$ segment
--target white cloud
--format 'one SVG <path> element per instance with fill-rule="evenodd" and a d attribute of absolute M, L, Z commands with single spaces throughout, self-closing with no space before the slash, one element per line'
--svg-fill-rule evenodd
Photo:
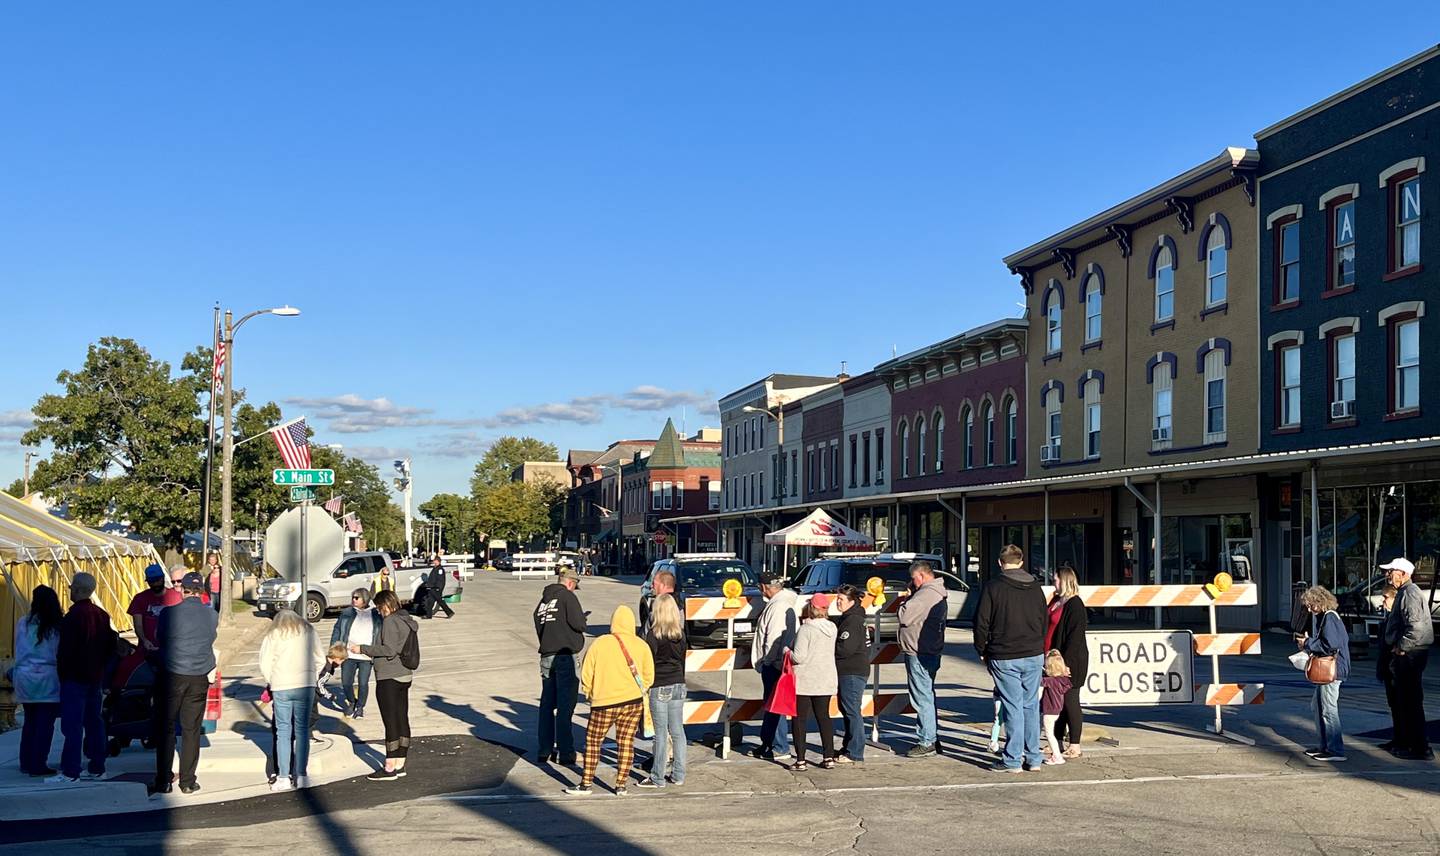
<path fill-rule="evenodd" d="M 544 423 L 565 422 L 589 425 L 599 423 L 603 417 L 603 408 L 586 402 L 574 400 L 564 403 L 551 403 L 525 407 L 508 408 L 499 412 L 495 416 L 483 421 L 487 427 L 502 427 Z"/>
<path fill-rule="evenodd" d="M 643 384 L 621 394 L 599 394 L 575 397 L 566 401 L 508 408 L 481 422 L 488 427 L 507 427 L 540 423 L 567 422 L 579 424 L 595 424 L 601 422 L 607 409 L 634 412 L 657 412 L 678 410 L 682 407 L 692 409 L 698 414 L 717 412 L 717 403 L 712 394 L 668 389 Z"/>
<path fill-rule="evenodd" d="M 483 437 L 475 432 L 464 432 L 454 432 L 426 438 L 420 441 L 420 451 L 430 455 L 446 458 L 480 459 L 493 443 L 491 438 Z"/>
<path fill-rule="evenodd" d="M 28 429 L 33 426 L 34 418 L 33 413 L 27 410 L 0 411 L 0 428 L 11 428 Z"/>
<path fill-rule="evenodd" d="M 309 415 L 325 421 L 327 430 L 341 434 L 366 433 L 393 428 L 409 428 L 433 426 L 462 427 L 481 424 L 481 420 L 469 419 L 451 419 L 435 417 L 432 409 L 401 406 L 384 397 L 369 399 L 350 393 L 338 396 L 310 398 L 288 398 L 285 403 L 309 411 Z"/>
<path fill-rule="evenodd" d="M 342 448 L 343 453 L 350 457 L 357 458 L 368 463 L 389 465 L 392 461 L 411 456 L 411 450 L 402 448 L 382 446 L 346 446 Z"/>

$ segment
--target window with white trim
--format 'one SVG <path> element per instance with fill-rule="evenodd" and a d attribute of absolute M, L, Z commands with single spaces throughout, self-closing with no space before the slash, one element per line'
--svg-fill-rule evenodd
<path fill-rule="evenodd" d="M 1207 242 L 1207 272 L 1206 307 L 1212 307 L 1227 301 L 1227 281 L 1228 251 L 1225 245 L 1225 233 L 1221 227 L 1212 227 Z"/>
<path fill-rule="evenodd" d="M 876 431 L 876 459 L 875 482 L 876 485 L 884 484 L 885 478 L 885 428 L 878 428 Z"/>
<path fill-rule="evenodd" d="M 1152 368 L 1152 448 L 1169 448 L 1173 441 L 1173 381 L 1168 364 L 1160 361 Z"/>
<path fill-rule="evenodd" d="M 1355 264 L 1356 241 L 1355 222 L 1355 206 L 1353 198 L 1333 205 L 1331 223 L 1332 249 L 1330 289 L 1348 288 L 1355 284 L 1356 271 Z"/>
<path fill-rule="evenodd" d="M 1278 226 L 1277 249 L 1276 302 L 1288 302 L 1298 300 L 1300 296 L 1300 225 L 1298 220 L 1291 219 Z"/>
<path fill-rule="evenodd" d="M 1420 385 L 1419 320 L 1414 318 L 1394 324 L 1395 359 L 1394 392 L 1393 391 L 1394 412 L 1404 412 L 1418 409 L 1420 402 Z"/>
<path fill-rule="evenodd" d="M 869 486 L 871 482 L 871 436 L 869 432 L 862 432 L 861 473 L 862 486 Z"/>
<path fill-rule="evenodd" d="M 841 486 L 841 454 L 838 440 L 832 440 L 830 446 L 831 465 L 830 463 L 831 481 L 830 485 L 832 490 L 838 490 Z"/>
<path fill-rule="evenodd" d="M 927 471 L 927 423 L 924 415 L 916 417 L 916 433 L 917 475 L 924 475 Z"/>
<path fill-rule="evenodd" d="M 1332 404 L 1350 403 L 1349 411 L 1353 416 L 1353 404 L 1356 399 L 1356 338 L 1354 333 L 1331 336 L 1333 357 L 1332 370 L 1333 383 Z M 1336 408 L 1332 406 L 1332 419 L 1350 418 L 1336 413 Z"/>
<path fill-rule="evenodd" d="M 1102 336 L 1102 303 L 1103 297 L 1100 285 L 1100 275 L 1092 273 L 1087 277 L 1084 292 L 1085 314 L 1085 339 L 1087 343 L 1100 340 Z"/>
<path fill-rule="evenodd" d="M 650 483 L 652 504 L 652 510 L 661 510 L 663 498 L 662 482 L 655 481 Z"/>
<path fill-rule="evenodd" d="M 799 497 L 798 482 L 799 471 L 798 460 L 798 449 L 790 450 L 791 486 L 791 495 Z"/>
<path fill-rule="evenodd" d="M 858 487 L 857 476 L 859 472 L 858 459 L 858 435 L 853 433 L 849 435 L 848 456 L 848 480 L 850 489 Z"/>
<path fill-rule="evenodd" d="M 1301 349 L 1297 344 L 1282 347 L 1279 352 L 1279 424 L 1283 427 L 1299 426 L 1301 422 Z"/>
<path fill-rule="evenodd" d="M 1015 397 L 1009 397 L 1006 410 L 1006 429 L 1007 463 L 1012 465 L 1018 463 L 1018 403 Z"/>
<path fill-rule="evenodd" d="M 907 422 L 901 421 L 899 428 L 899 448 L 901 456 L 901 478 L 909 477 L 910 473 L 909 429 Z"/>
<path fill-rule="evenodd" d="M 964 405 L 962 412 L 964 455 L 964 466 L 968 469 L 975 467 L 974 422 L 974 413 L 969 405 Z"/>
<path fill-rule="evenodd" d="M 684 482 L 675 482 L 675 499 L 674 508 L 678 510 L 683 510 L 684 506 Z"/>
<path fill-rule="evenodd" d="M 1207 353 L 1204 360 L 1205 396 L 1205 444 L 1224 442 L 1227 434 L 1226 405 L 1227 368 L 1225 364 L 1225 353 L 1217 348 Z"/>
<path fill-rule="evenodd" d="M 985 466 L 993 466 L 995 462 L 995 423 L 993 406 L 988 400 L 982 404 L 981 415 L 981 423 L 984 434 L 984 460 Z"/>
<path fill-rule="evenodd" d="M 1420 177 L 1416 176 L 1396 182 L 1394 186 L 1395 210 L 1394 261 L 1391 269 L 1398 270 L 1414 266 L 1420 263 L 1420 240 L 1421 226 Z"/>
<path fill-rule="evenodd" d="M 1047 419 L 1047 444 L 1051 450 L 1051 461 L 1058 461 L 1060 457 L 1062 420 L 1060 394 L 1059 389 L 1053 388 L 1046 392 L 1044 405 L 1046 409 Z"/>
<path fill-rule="evenodd" d="M 1169 246 L 1162 246 L 1157 253 L 1155 267 L 1155 322 L 1162 322 L 1174 318 L 1174 258 Z"/>
<path fill-rule="evenodd" d="M 1086 437 L 1085 456 L 1089 459 L 1100 458 L 1101 420 L 1100 384 L 1098 379 L 1091 379 L 1084 384 L 1083 392 L 1086 426 Z"/>
<path fill-rule="evenodd" d="M 1061 328 L 1062 312 L 1058 298 L 1052 299 L 1047 308 L 1047 352 L 1052 354 L 1061 351 Z"/>
<path fill-rule="evenodd" d="M 943 471 L 944 442 L 945 420 L 942 412 L 938 411 L 933 415 L 934 425 L 934 454 L 935 460 L 934 471 L 938 473 Z"/>

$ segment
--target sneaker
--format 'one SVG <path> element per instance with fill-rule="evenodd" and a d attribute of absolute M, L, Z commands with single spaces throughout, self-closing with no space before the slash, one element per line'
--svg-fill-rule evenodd
<path fill-rule="evenodd" d="M 193 795 L 202 789 L 198 782 L 188 785 L 181 785 L 180 789 L 183 795 Z"/>
<path fill-rule="evenodd" d="M 364 718 L 365 714 L 365 711 L 363 707 L 357 707 L 353 715 L 354 719 Z"/>
<path fill-rule="evenodd" d="M 670 785 L 676 787 L 684 786 L 684 779 L 678 780 L 670 779 Z"/>
<path fill-rule="evenodd" d="M 590 796 L 593 792 L 593 788 L 588 785 L 574 785 L 563 789 L 563 793 L 573 796 Z"/>
<path fill-rule="evenodd" d="M 1055 756 L 1048 756 L 1042 761 L 1043 765 L 1062 765 L 1066 763 L 1063 755 L 1057 755 Z"/>
<path fill-rule="evenodd" d="M 1309 757 L 1314 758 L 1321 755 L 1326 754 L 1324 750 L 1320 749 L 1309 749 L 1304 751 L 1304 754 Z"/>
<path fill-rule="evenodd" d="M 619 797 L 623 797 L 628 795 L 627 787 L 621 786 L 615 788 L 614 792 L 614 796 Z"/>
<path fill-rule="evenodd" d="M 299 775 L 301 776 L 296 776 L 294 786 L 297 789 L 302 789 L 309 788 L 311 785 L 308 775 Z"/>
<path fill-rule="evenodd" d="M 293 790 L 294 786 L 288 778 L 279 778 L 269 786 L 270 792 L 281 792 Z"/>
<path fill-rule="evenodd" d="M 1023 767 L 1009 767 L 1002 761 L 996 761 L 987 767 L 986 770 L 993 773 L 1003 773 L 1018 774 L 1024 772 Z"/>
<path fill-rule="evenodd" d="M 1389 751 L 1396 746 L 1395 740 L 1387 740 L 1377 745 L 1377 748 L 1385 751 Z"/>
<path fill-rule="evenodd" d="M 665 784 L 656 782 L 649 779 L 639 781 L 635 786 L 642 789 L 651 790 L 656 790 L 664 788 Z"/>
<path fill-rule="evenodd" d="M 906 753 L 906 757 L 911 758 L 921 758 L 936 755 L 937 751 L 934 743 L 922 743 L 911 747 Z"/>
<path fill-rule="evenodd" d="M 757 746 L 749 753 L 752 757 L 763 760 L 776 760 L 776 756 L 770 748 L 763 746 Z"/>
<path fill-rule="evenodd" d="M 78 783 L 79 777 L 71 777 L 67 776 L 62 773 L 58 773 L 43 780 L 45 784 L 71 784 Z"/>
<path fill-rule="evenodd" d="M 396 778 L 402 778 L 406 777 L 407 773 L 406 769 L 402 766 L 395 769 L 394 772 Z"/>
<path fill-rule="evenodd" d="M 153 798 L 163 794 L 168 794 L 172 792 L 172 786 L 168 784 L 162 785 L 157 785 L 153 783 L 147 785 L 147 797 Z"/>
<path fill-rule="evenodd" d="M 792 753 L 786 752 L 786 753 L 773 754 L 773 760 L 782 765 L 790 765 L 795 761 L 795 757 Z"/>
<path fill-rule="evenodd" d="M 1326 762 L 1343 762 L 1347 761 L 1346 755 L 1327 752 L 1313 756 L 1315 760 Z"/>
<path fill-rule="evenodd" d="M 394 771 L 381 769 L 373 772 L 366 777 L 369 781 L 388 781 L 397 779 L 399 775 Z"/>
<path fill-rule="evenodd" d="M 843 754 L 835 757 L 835 763 L 842 765 L 848 765 L 856 763 L 856 760 L 847 755 Z"/>
<path fill-rule="evenodd" d="M 106 777 L 106 773 L 95 773 L 87 770 L 81 773 L 79 777 L 80 781 L 103 781 Z"/>

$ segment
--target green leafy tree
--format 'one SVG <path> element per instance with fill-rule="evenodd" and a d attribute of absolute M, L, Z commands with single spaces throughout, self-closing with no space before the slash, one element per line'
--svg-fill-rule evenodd
<path fill-rule="evenodd" d="M 376 466 L 327 447 L 312 447 L 312 462 L 316 468 L 327 468 L 335 470 L 334 494 L 344 496 L 344 508 L 347 513 L 355 513 L 363 525 L 367 545 L 376 549 L 393 549 L 404 546 L 405 539 L 403 510 L 392 500 L 390 490 Z"/>
<path fill-rule="evenodd" d="M 21 439 L 26 446 L 50 442 L 54 452 L 37 465 L 30 485 L 54 500 L 67 503 L 73 517 L 92 525 L 107 520 L 128 520 L 135 529 L 178 548 L 186 530 L 197 526 L 206 428 L 199 415 L 199 397 L 206 385 L 206 378 L 194 372 L 173 376 L 170 364 L 156 359 L 132 339 L 107 337 L 92 345 L 80 370 L 61 372 L 56 379 L 64 393 L 43 395 L 33 408 L 36 423 Z M 185 367 L 201 362 L 201 353 L 186 355 Z"/>
<path fill-rule="evenodd" d="M 527 542 L 531 537 L 551 532 L 550 491 L 545 486 L 520 482 L 507 482 L 487 491 L 476 502 L 476 527 L 490 538 L 503 539 L 513 544 Z"/>
<path fill-rule="evenodd" d="M 24 483 L 23 479 L 16 479 L 5 491 L 14 497 L 19 498 L 24 496 Z"/>
<path fill-rule="evenodd" d="M 559 459 L 557 447 L 553 444 L 530 437 L 505 436 L 496 440 L 475 467 L 471 483 L 472 496 L 479 500 L 486 492 L 510 482 L 514 470 L 526 461 L 554 461 Z"/>
<path fill-rule="evenodd" d="M 281 409 L 274 403 L 268 402 L 259 408 L 247 403 L 234 408 L 236 442 L 252 437 L 257 438 L 235 447 L 232 486 L 234 524 L 237 530 L 252 530 L 266 526 L 289 507 L 288 489 L 273 484 L 273 470 L 284 466 L 275 443 L 267 436 L 259 436 L 282 421 Z M 219 528 L 222 491 L 222 472 L 217 466 L 212 477 L 212 526 Z M 217 459 L 222 453 L 221 447 L 217 444 Z"/>
<path fill-rule="evenodd" d="M 476 531 L 476 503 L 469 498 L 451 493 L 440 493 L 418 506 L 418 511 L 428 521 L 441 523 L 443 543 L 446 552 L 465 552 L 471 549 Z"/>

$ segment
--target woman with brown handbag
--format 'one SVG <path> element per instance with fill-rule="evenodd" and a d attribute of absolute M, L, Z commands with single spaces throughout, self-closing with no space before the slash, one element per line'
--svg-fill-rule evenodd
<path fill-rule="evenodd" d="M 1311 632 L 1302 637 L 1299 647 L 1311 655 L 1306 676 L 1316 686 L 1312 702 L 1319 744 L 1317 748 L 1305 753 L 1318 761 L 1341 762 L 1345 759 L 1339 710 L 1340 684 L 1349 677 L 1350 657 L 1347 631 L 1336 610 L 1338 603 L 1333 594 L 1323 587 L 1315 585 L 1301 596 L 1301 602 L 1311 615 Z"/>

